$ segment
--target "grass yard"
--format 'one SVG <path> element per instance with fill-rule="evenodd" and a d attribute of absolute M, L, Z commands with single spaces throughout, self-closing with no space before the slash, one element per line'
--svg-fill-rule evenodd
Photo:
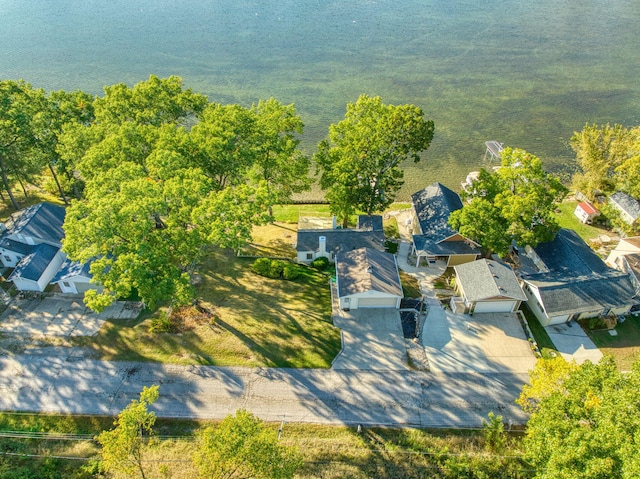
<path fill-rule="evenodd" d="M 405 272 L 401 270 L 399 271 L 403 292 L 404 298 L 419 298 L 422 296 L 418 281 L 412 276 Z"/>
<path fill-rule="evenodd" d="M 620 370 L 629 370 L 633 362 L 638 359 L 640 352 L 640 318 L 635 316 L 628 316 L 624 322 L 618 324 L 615 329 L 618 335 L 614 336 L 610 335 L 608 331 L 588 331 L 589 335 L 598 348 L 605 354 L 611 355 L 615 358 L 617 365 Z"/>
<path fill-rule="evenodd" d="M 600 234 L 612 235 L 612 233 L 607 229 L 581 223 L 573 212 L 580 201 L 570 200 L 566 200 L 560 204 L 558 208 L 560 212 L 556 214 L 556 218 L 561 227 L 569 229 L 575 230 L 583 240 L 588 243 L 591 240 L 597 239 Z"/>
<path fill-rule="evenodd" d="M 242 254 L 249 256 L 261 256 L 270 257 L 289 258 L 296 259 L 296 252 L 294 246 L 297 240 L 297 225 L 283 222 L 274 222 L 274 223 L 261 226 L 254 226 L 252 232 L 253 242 L 242 249 Z"/>
<path fill-rule="evenodd" d="M 303 274 L 294 281 L 276 280 L 258 276 L 249 269 L 253 260 L 234 257 L 232 252 L 215 249 L 208 253 L 199 272 L 202 280 L 197 286 L 197 293 L 202 298 L 201 305 L 212 313 L 212 319 L 195 319 L 187 322 L 179 333 L 150 333 L 149 328 L 152 318 L 144 315 L 136 321 L 109 321 L 95 337 L 76 339 L 80 344 L 93 349 L 99 358 L 109 360 L 153 361 L 176 364 L 194 364 L 224 366 L 316 368 L 328 368 L 340 348 L 340 333 L 331 323 L 331 302 L 327 276 L 311 268 L 303 267 Z M 163 314 L 161 309 L 156 315 Z"/>
<path fill-rule="evenodd" d="M 553 343 L 544 328 L 526 303 L 522 303 L 521 309 L 527 320 L 530 329 L 537 343 L 543 358 L 547 358 L 554 357 L 557 352 L 557 348 Z"/>

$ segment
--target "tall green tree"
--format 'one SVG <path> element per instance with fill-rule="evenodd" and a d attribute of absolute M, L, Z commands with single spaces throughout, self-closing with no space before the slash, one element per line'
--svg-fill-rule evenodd
<path fill-rule="evenodd" d="M 256 118 L 256 135 L 255 146 L 256 150 L 255 159 L 249 176 L 257 183 L 264 181 L 275 203 L 284 203 L 290 201 L 293 194 L 307 190 L 311 184 L 309 176 L 310 159 L 298 149 L 300 141 L 298 135 L 302 135 L 304 125 L 293 104 L 283 105 L 274 98 L 265 101 L 260 100 L 258 104 L 251 106 Z M 272 208 L 270 204 L 268 213 L 273 216 Z"/>
<path fill-rule="evenodd" d="M 434 131 L 434 122 L 425 119 L 421 109 L 413 105 L 388 105 L 383 103 L 381 98 L 361 95 L 356 102 L 348 104 L 345 119 L 338 123 L 330 126 L 328 138 L 322 141 L 314 158 L 321 171 L 320 186 L 325 189 L 333 212 L 341 217 L 346 227 L 347 210 L 353 208 L 365 211 L 369 214 L 382 210 L 393 202 L 397 192 L 403 183 L 403 172 L 400 166 L 404 160 L 420 161 L 419 153 L 427 149 L 433 139 Z"/>
<path fill-rule="evenodd" d="M 4 190 L 6 191 L 14 208 L 19 210 L 19 205 L 13 193 L 12 188 L 13 183 L 17 181 L 23 182 L 29 180 L 40 172 L 42 156 L 37 154 L 36 143 L 36 126 L 33 121 L 37 114 L 45 109 L 46 102 L 44 91 L 40 89 L 35 89 L 29 84 L 23 81 L 7 81 L 0 81 L 0 176 Z"/>
<path fill-rule="evenodd" d="M 640 385 L 640 362 L 636 361 L 629 373 L 620 373 L 611 357 L 605 357 L 597 365 L 587 362 L 559 376 L 555 374 L 546 382 L 554 385 L 534 404 L 523 443 L 526 457 L 537 469 L 536 479 L 566 479 L 578 477 L 587 479 L 616 478 L 629 479 L 639 477 L 640 471 L 640 404 L 637 399 L 637 392 Z"/>
<path fill-rule="evenodd" d="M 159 397 L 159 386 L 155 385 L 148 388 L 144 387 L 138 400 L 132 400 L 130 404 L 121 411 L 114 423 L 115 428 L 101 433 L 94 439 L 102 445 L 101 452 L 104 468 L 108 472 L 130 478 L 138 475 L 145 479 L 145 472 L 143 466 L 143 457 L 148 438 L 152 434 L 157 415 L 148 409 Z"/>
<path fill-rule="evenodd" d="M 302 463 L 299 453 L 295 449 L 279 444 L 276 432 L 267 428 L 258 418 L 244 410 L 238 410 L 235 415 L 227 416 L 219 426 L 207 428 L 200 433 L 197 447 L 193 460 L 201 478 L 222 479 L 242 479 L 246 478 L 265 479 L 291 479 Z"/>
<path fill-rule="evenodd" d="M 610 193 L 615 190 L 617 181 L 615 177 L 616 169 L 622 165 L 629 157 L 629 151 L 633 143 L 633 131 L 618 124 L 599 126 L 595 124 L 588 124 L 579 132 L 575 132 L 570 141 L 571 146 L 576 154 L 576 158 L 580 171 L 573 178 L 573 187 L 593 199 L 596 192 Z"/>
<path fill-rule="evenodd" d="M 463 235 L 503 256 L 507 254 L 512 239 L 521 245 L 534 245 L 552 239 L 559 228 L 553 214 L 557 205 L 564 197 L 567 191 L 558 178 L 544 171 L 540 159 L 520 149 L 505 148 L 502 152 L 500 168 L 492 174 L 484 170 L 472 184 L 470 189 L 462 195 L 467 201 L 463 208 L 452 213 L 449 219 L 449 224 Z"/>

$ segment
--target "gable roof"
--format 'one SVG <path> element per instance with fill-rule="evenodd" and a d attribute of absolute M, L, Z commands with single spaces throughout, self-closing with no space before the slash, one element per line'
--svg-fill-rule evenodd
<path fill-rule="evenodd" d="M 383 231 L 383 219 L 381 215 L 358 215 L 357 222 L 357 229 L 364 230 Z"/>
<path fill-rule="evenodd" d="M 66 213 L 65 208 L 49 203 L 39 203 L 23 210 L 20 214 L 7 229 L 6 235 L 16 234 L 20 234 L 46 241 L 59 244 L 64 237 L 63 225 Z"/>
<path fill-rule="evenodd" d="M 587 214 L 589 215 L 596 214 L 600 214 L 600 212 L 594 205 L 587 201 L 584 201 L 580 203 L 579 202 L 578 207 Z"/>
<path fill-rule="evenodd" d="M 634 304 L 635 289 L 627 273 L 613 272 L 605 277 L 601 276 L 586 278 L 578 278 L 568 281 L 560 281 L 552 275 L 542 274 L 524 280 L 536 287 L 544 304 L 544 308 L 549 315 L 557 315 L 577 313 L 619 307 Z"/>
<path fill-rule="evenodd" d="M 394 255 L 367 248 L 361 248 L 340 254 L 336 258 L 336 267 L 338 291 L 339 297 L 371 291 L 375 291 L 392 295 L 403 296 L 400 282 L 399 273 Z"/>
<path fill-rule="evenodd" d="M 448 241 L 436 242 L 424 235 L 413 235 L 412 239 L 416 250 L 420 254 L 424 254 L 436 256 L 464 255 L 475 254 L 476 256 L 480 255 L 480 251 L 465 241 Z"/>
<path fill-rule="evenodd" d="M 382 251 L 384 250 L 384 245 L 385 237 L 383 231 L 373 231 L 346 229 L 337 229 L 333 230 L 298 230 L 296 251 L 317 251 L 319 248 L 319 238 L 323 235 L 326 239 L 326 248 L 328 252 L 338 253 L 351 251 L 360 248 L 367 247 Z"/>
<path fill-rule="evenodd" d="M 476 261 L 454 266 L 457 278 L 460 283 L 468 301 L 473 302 L 486 300 L 494 298 L 502 298 L 513 299 L 521 301 L 526 301 L 526 297 L 511 267 L 493 260 L 482 259 Z"/>
<path fill-rule="evenodd" d="M 68 281 L 71 279 L 79 277 L 83 277 L 91 279 L 92 275 L 89 271 L 92 260 L 82 263 L 68 259 L 62 264 L 62 265 L 51 282 L 53 284 L 63 281 Z"/>
<path fill-rule="evenodd" d="M 23 255 L 28 255 L 35 247 L 35 245 L 31 245 L 13 240 L 9 238 L 3 238 L 0 242 L 0 248 L 17 253 Z"/>
<path fill-rule="evenodd" d="M 44 243 L 43 243 L 35 246 L 31 253 L 23 258 L 8 279 L 10 282 L 18 278 L 35 281 L 38 281 L 47 267 L 54 258 L 60 249 L 60 248 Z"/>
<path fill-rule="evenodd" d="M 631 196 L 623 192 L 615 192 L 609 196 L 609 200 L 615 207 L 624 212 L 631 217 L 633 222 L 640 217 L 640 203 L 635 199 Z"/>
<path fill-rule="evenodd" d="M 535 251 L 547 267 L 551 274 L 561 278 L 596 275 L 605 275 L 612 271 L 604 262 L 584 241 L 575 231 L 563 228 L 559 230 L 555 237 L 552 241 L 542 243 L 535 247 Z M 538 273 L 529 276 L 534 276 Z"/>
<path fill-rule="evenodd" d="M 635 236 L 633 237 L 621 238 L 619 244 L 616 248 L 625 249 L 623 245 L 621 248 L 621 245 L 625 244 L 628 246 L 627 251 L 636 251 L 640 252 L 640 236 Z"/>
<path fill-rule="evenodd" d="M 462 202 L 458 194 L 441 184 L 436 182 L 417 192 L 411 196 L 414 208 L 420 227 L 422 234 L 427 236 L 435 242 L 439 242 L 457 233 L 454 229 L 449 226 L 448 219 L 451 213 L 463 207 Z"/>

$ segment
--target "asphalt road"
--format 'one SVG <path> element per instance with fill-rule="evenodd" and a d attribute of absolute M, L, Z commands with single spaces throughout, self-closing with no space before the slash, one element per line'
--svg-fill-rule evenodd
<path fill-rule="evenodd" d="M 25 354 L 15 355 L 0 355 L 0 410 L 57 412 L 61 413 L 114 415 L 138 395 L 143 386 L 160 385 L 160 397 L 153 408 L 160 417 L 220 419 L 240 408 L 245 408 L 265 420 L 333 424 L 398 425 L 421 427 L 478 427 L 490 411 L 503 415 L 505 421 L 520 424 L 526 422 L 526 417 L 514 402 L 527 378 L 526 374 L 429 373 L 410 371 L 383 371 L 228 368 L 164 365 L 152 363 L 106 362 L 64 355 Z"/>

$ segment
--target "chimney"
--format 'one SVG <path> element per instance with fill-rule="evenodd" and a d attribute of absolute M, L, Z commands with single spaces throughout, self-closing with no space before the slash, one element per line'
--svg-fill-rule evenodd
<path fill-rule="evenodd" d="M 326 254 L 327 253 L 326 246 L 326 236 L 319 236 L 319 251 L 321 254 L 324 253 Z"/>

